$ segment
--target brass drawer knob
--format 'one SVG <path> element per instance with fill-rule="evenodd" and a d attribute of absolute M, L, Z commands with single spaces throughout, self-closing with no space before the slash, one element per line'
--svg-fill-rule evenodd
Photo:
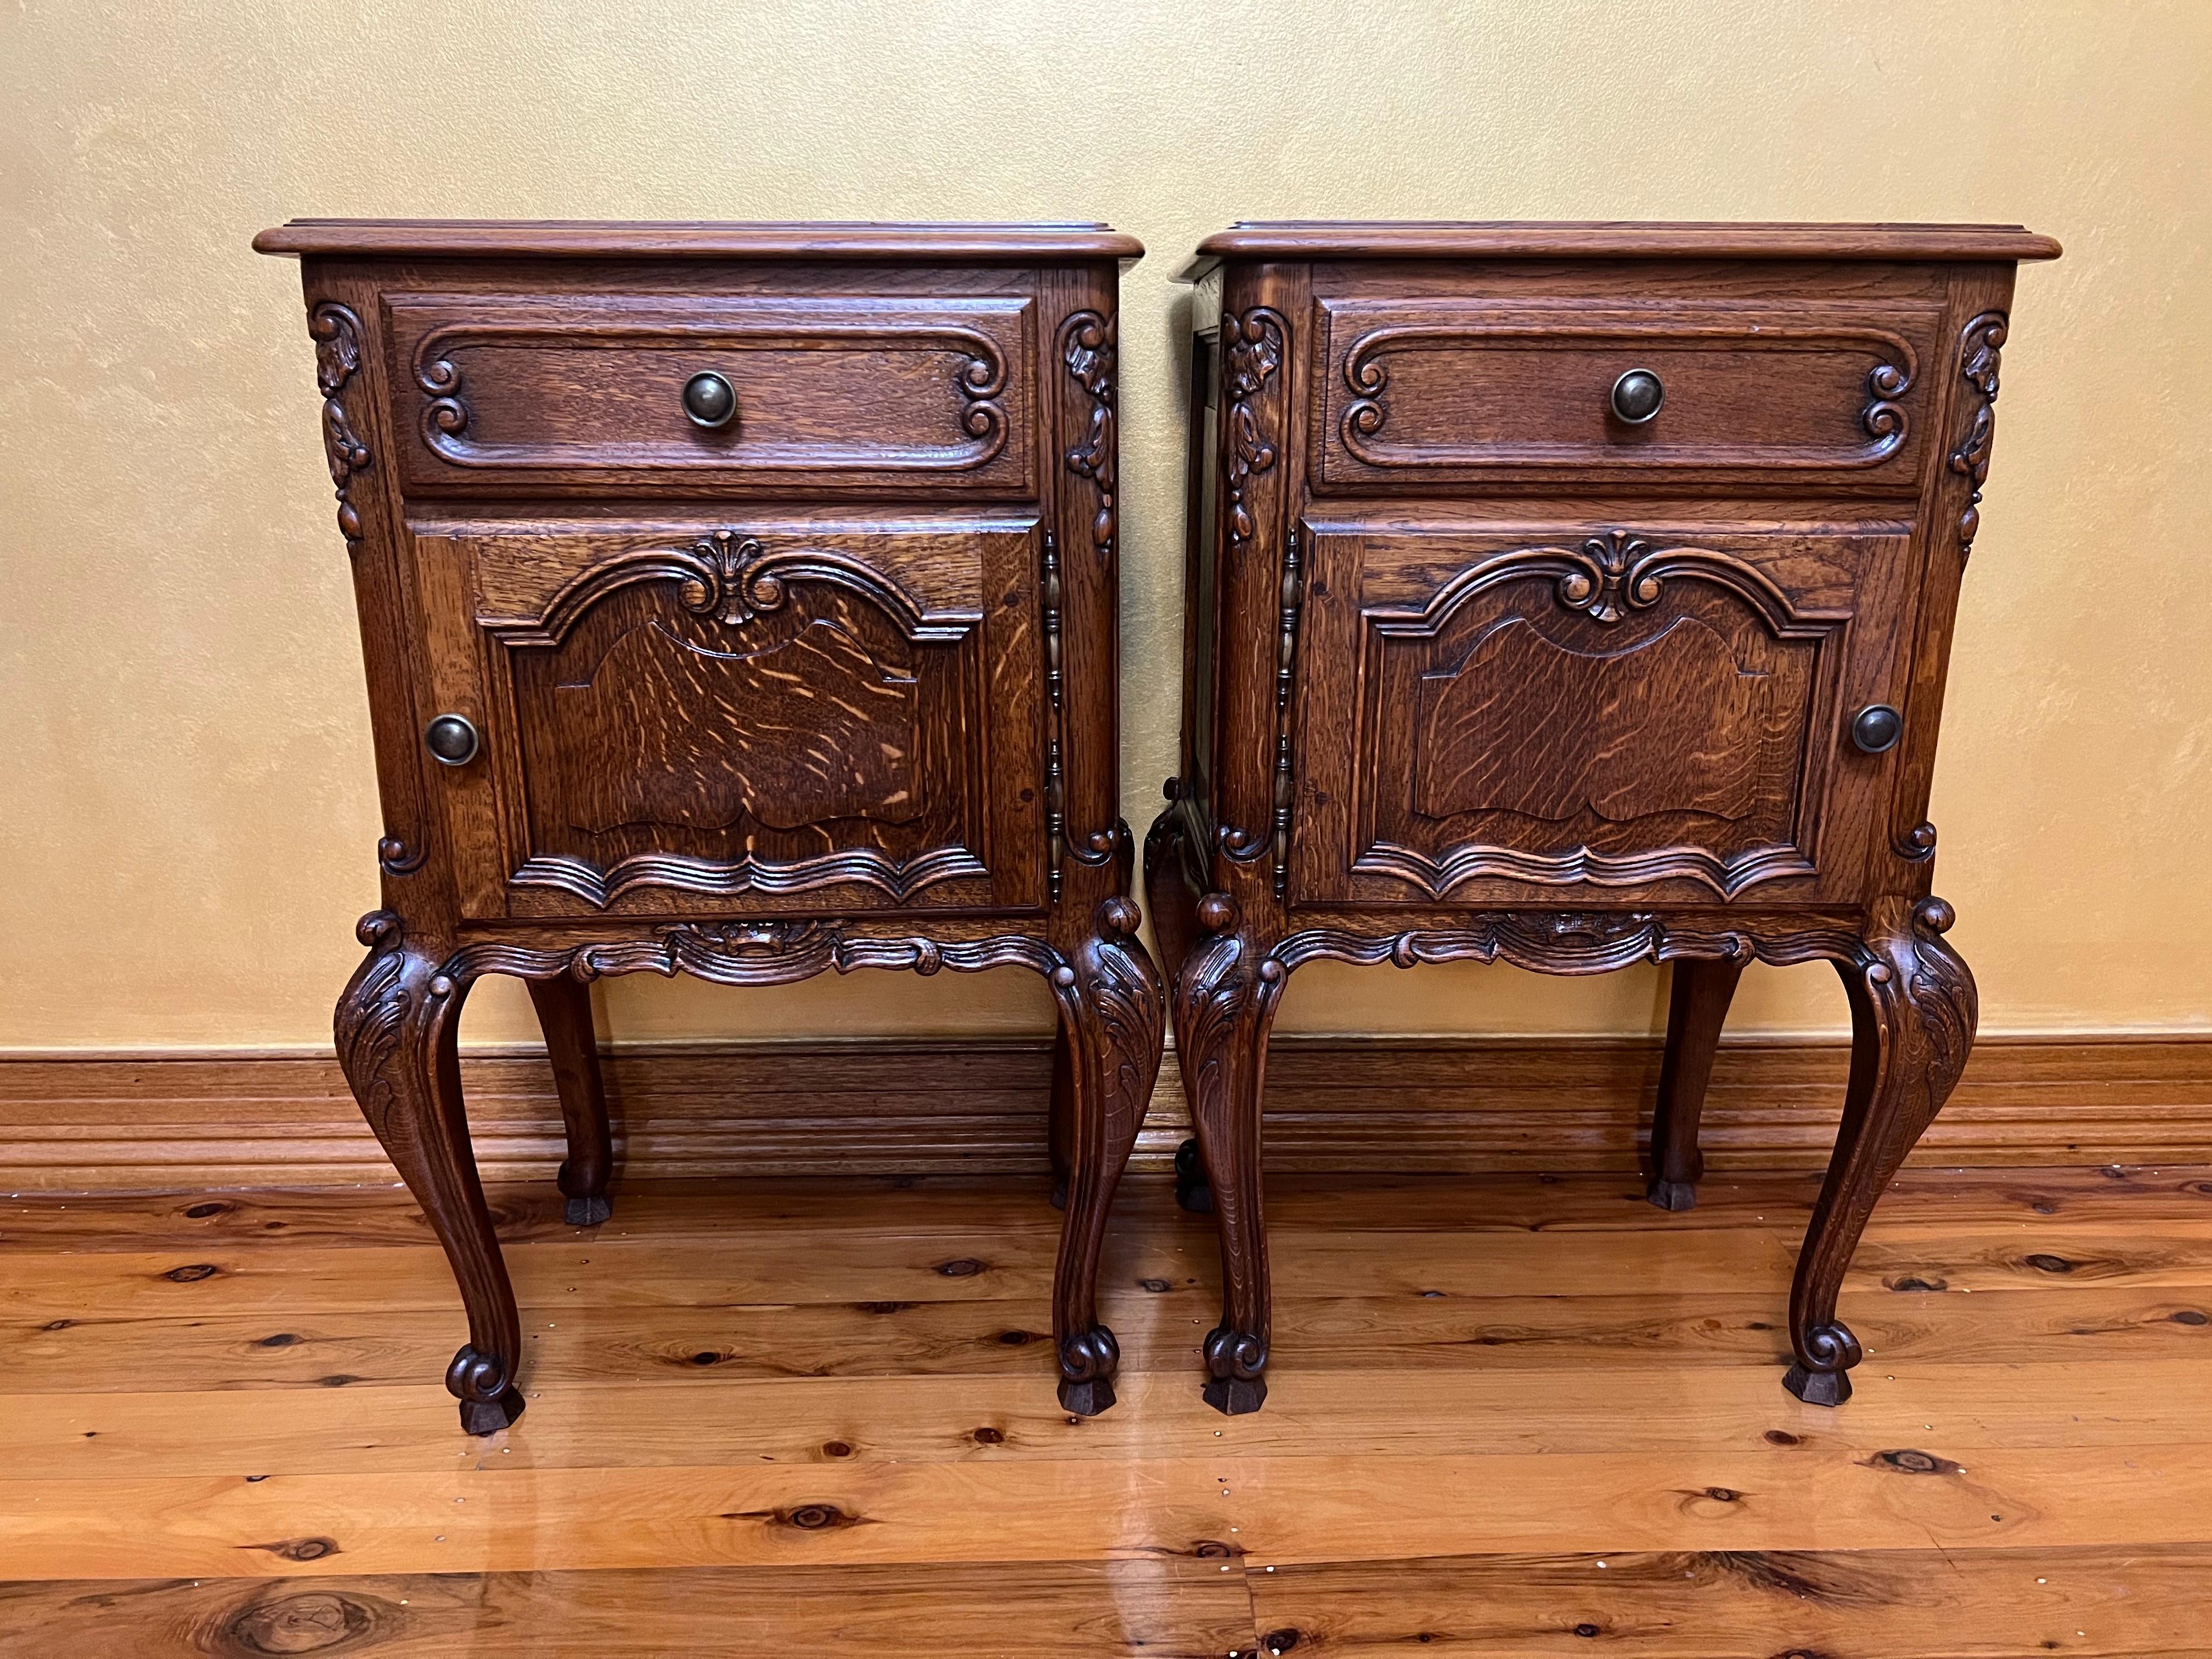
<path fill-rule="evenodd" d="M 478 753 L 479 738 L 476 726 L 464 716 L 446 713 L 433 719 L 425 728 L 424 742 L 430 753 L 441 763 L 455 767 L 465 766 Z"/>
<path fill-rule="evenodd" d="M 737 397 L 729 381 L 718 373 L 703 372 L 692 376 L 683 387 L 682 402 L 688 418 L 702 428 L 716 429 L 726 427 L 737 414 Z"/>
<path fill-rule="evenodd" d="M 1613 414 L 1626 424 L 1638 425 L 1649 422 L 1660 412 L 1665 399 L 1665 389 L 1659 375 L 1647 368 L 1631 368 L 1618 378 L 1611 390 L 1610 403 Z"/>
<path fill-rule="evenodd" d="M 1877 703 L 1861 709 L 1851 721 L 1850 734 L 1853 744 L 1863 752 L 1871 755 L 1882 753 L 1895 746 L 1902 735 L 1902 719 L 1898 710 L 1888 705 Z"/>

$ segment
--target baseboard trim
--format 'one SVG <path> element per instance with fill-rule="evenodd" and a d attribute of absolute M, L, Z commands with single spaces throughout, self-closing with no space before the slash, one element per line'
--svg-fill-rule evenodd
<path fill-rule="evenodd" d="M 1042 1040 L 992 1038 L 616 1046 L 605 1060 L 621 1171 L 634 1178 L 723 1177 L 747 1174 L 1007 1172 L 1044 1168 L 1049 1045 Z M 1658 1044 L 1637 1038 L 1394 1039 L 1285 1036 L 1270 1050 L 1267 1129 L 1269 1168 L 1319 1171 L 1626 1170 L 1636 1167 L 1659 1070 Z M 0 1056 L 0 1191 L 163 1191 L 243 1187 L 385 1185 L 395 1180 L 328 1054 L 179 1052 Z M 2212 1033 L 1984 1039 L 1950 1103 L 1914 1156 L 1921 1164 L 2004 1165 L 2212 1163 Z M 1709 1093 L 1703 1144 L 1714 1169 L 1819 1166 L 1832 1138 L 1848 1060 L 1841 1042 L 1788 1038 L 1724 1042 Z M 468 1054 L 462 1061 L 478 1160 L 489 1181 L 549 1179 L 562 1153 L 557 1107 L 543 1054 L 523 1049 Z M 1189 1130 L 1172 1051 L 1138 1149 L 1140 1165 L 1162 1168 Z"/>

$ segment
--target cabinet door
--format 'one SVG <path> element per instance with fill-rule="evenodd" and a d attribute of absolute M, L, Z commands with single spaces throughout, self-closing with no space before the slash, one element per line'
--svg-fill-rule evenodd
<path fill-rule="evenodd" d="M 478 725 L 483 746 L 471 763 L 444 770 L 465 915 L 475 917 L 1038 908 L 1045 901 L 1037 527 L 1034 520 L 932 520 L 900 523 L 754 518 L 741 522 L 611 527 L 585 524 L 417 527 L 415 569 L 439 703 Z"/>
<path fill-rule="evenodd" d="M 1861 530 L 1553 526 L 1388 530 L 1322 525 L 1309 528 L 1313 562 L 1299 664 L 1299 806 L 1292 864 L 1292 902 L 1371 905 L 1566 902 L 1560 890 L 1590 885 L 1686 902 L 1749 896 L 1792 902 L 1844 902 L 1858 891 L 1893 758 L 1860 755 L 1844 738 L 1852 709 L 1899 696 L 1904 672 L 1894 649 L 1911 541 L 1903 526 Z"/>

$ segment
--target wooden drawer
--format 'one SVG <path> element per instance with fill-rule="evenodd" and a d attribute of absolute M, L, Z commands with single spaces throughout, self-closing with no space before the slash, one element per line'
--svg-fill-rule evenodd
<path fill-rule="evenodd" d="M 1936 360 L 1940 307 L 1899 301 L 1668 300 L 1653 301 L 1498 300 L 1458 297 L 1322 298 L 1316 302 L 1320 422 L 1314 429 L 1314 476 L 1327 488 L 1424 489 L 1457 483 L 1638 483 L 1706 482 L 1753 489 L 1824 485 L 1905 493 L 1916 487 L 1930 452 L 1934 400 L 1927 366 Z M 1640 368 L 1658 375 L 1665 394 L 1656 416 L 1632 424 L 1613 411 L 1612 390 L 1623 375 Z"/>
<path fill-rule="evenodd" d="M 993 492 L 1008 496 L 1033 493 L 1032 301 L 1021 295 L 932 297 L 472 294 L 389 297 L 394 383 L 409 481 L 447 489 L 694 483 L 720 492 L 733 489 Z M 684 408 L 684 386 L 699 374 L 719 375 L 735 393 L 735 415 L 718 428 L 698 425 Z"/>
<path fill-rule="evenodd" d="M 844 521 L 817 515 L 750 514 L 683 523 L 417 525 L 413 556 L 439 710 L 460 714 L 479 729 L 482 750 L 469 764 L 436 768 L 454 846 L 464 914 L 470 916 L 851 912 L 909 908 L 1041 907 L 1045 898 L 1037 526 L 1033 518 Z"/>
<path fill-rule="evenodd" d="M 1298 815 L 1289 896 L 1293 904 L 1424 905 L 1570 902 L 1562 889 L 1613 889 L 1607 900 L 1846 902 L 1857 898 L 1897 756 L 1862 755 L 1846 738 L 1854 710 L 1903 697 L 1894 647 L 1910 576 L 1907 528 L 1731 527 L 1648 522 L 1630 526 L 1555 524 L 1380 528 L 1328 522 L 1310 527 L 1312 574 L 1297 673 Z"/>

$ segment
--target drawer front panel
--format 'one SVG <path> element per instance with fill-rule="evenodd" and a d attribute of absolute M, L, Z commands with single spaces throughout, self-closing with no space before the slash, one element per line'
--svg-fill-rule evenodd
<path fill-rule="evenodd" d="M 1852 708 L 1890 695 L 1895 611 L 1911 543 L 1904 531 L 1856 533 L 1550 527 L 1529 531 L 1317 532 L 1298 682 L 1302 807 L 1292 866 L 1294 903 L 1559 902 L 1563 886 L 1647 890 L 1656 898 L 1844 902 L 1859 887 L 1887 767 L 1840 741 Z"/>
<path fill-rule="evenodd" d="M 1771 488 L 1820 483 L 1904 492 L 1914 488 L 1928 455 L 1932 398 L 1928 383 L 1940 308 L 1893 302 L 1875 307 L 1828 301 L 1781 304 L 1687 301 L 1597 306 L 1434 299 L 1320 301 L 1322 416 L 1314 437 L 1316 477 L 1329 487 L 1425 489 L 1455 482 L 1711 482 Z M 1665 393 L 1657 413 L 1638 424 L 1624 420 L 1612 405 L 1615 382 L 1638 368 L 1658 375 Z"/>
<path fill-rule="evenodd" d="M 401 429 L 412 434 L 405 462 L 410 481 L 447 488 L 697 483 L 719 489 L 738 487 L 1032 492 L 1032 302 L 1025 297 L 864 298 L 607 296 L 400 295 L 389 300 Z M 735 395 L 735 413 L 720 427 L 702 427 L 685 409 L 685 386 L 701 374 L 718 375 Z"/>
<path fill-rule="evenodd" d="M 737 525 L 613 530 L 545 526 L 417 533 L 418 590 L 461 599 L 463 620 L 433 630 L 441 697 L 465 700 L 483 734 L 483 759 L 449 780 L 470 916 L 799 912 L 1041 906 L 1044 898 L 1036 527 L 1032 521 L 900 526 L 748 519 Z"/>

